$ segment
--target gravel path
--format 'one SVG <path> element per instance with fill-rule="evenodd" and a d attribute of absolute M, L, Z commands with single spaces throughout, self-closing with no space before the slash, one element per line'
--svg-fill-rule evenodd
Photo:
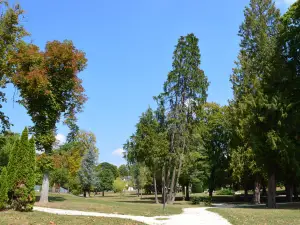
<path fill-rule="evenodd" d="M 62 215 L 92 216 L 101 217 L 120 218 L 125 219 L 129 219 L 141 222 L 152 225 L 184 225 L 182 224 L 191 225 L 230 225 L 230 223 L 226 220 L 217 214 L 212 212 L 207 211 L 206 208 L 187 208 L 183 209 L 183 213 L 178 215 L 166 216 L 147 217 L 143 216 L 134 216 L 128 215 L 112 214 L 92 212 L 87 212 L 72 210 L 67 210 L 50 208 L 38 207 L 34 207 L 34 210 L 37 211 L 55 214 Z"/>

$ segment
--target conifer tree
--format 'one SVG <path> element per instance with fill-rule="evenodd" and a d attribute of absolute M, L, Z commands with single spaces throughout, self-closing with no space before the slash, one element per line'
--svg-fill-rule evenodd
<path fill-rule="evenodd" d="M 17 141 L 11 155 L 9 162 L 9 172 L 10 180 L 9 184 L 11 200 L 12 205 L 16 210 L 23 211 L 30 211 L 32 210 L 35 199 L 34 187 L 35 183 L 35 148 L 34 139 L 28 140 L 28 130 L 29 129 L 25 128 L 21 136 L 20 140 Z"/>
<path fill-rule="evenodd" d="M 5 209 L 8 201 L 8 193 L 7 172 L 6 167 L 4 167 L 1 172 L 0 179 L 0 210 L 3 209 Z"/>

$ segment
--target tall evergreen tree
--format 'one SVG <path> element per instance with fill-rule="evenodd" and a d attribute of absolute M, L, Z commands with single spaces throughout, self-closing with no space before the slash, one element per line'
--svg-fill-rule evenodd
<path fill-rule="evenodd" d="M 189 139 L 188 138 L 192 131 L 196 121 L 195 116 L 196 111 L 206 102 L 207 94 L 208 82 L 203 70 L 200 69 L 200 51 L 198 45 L 198 38 L 193 34 L 187 34 L 189 35 L 180 37 L 174 51 L 173 60 L 173 69 L 168 75 L 167 80 L 164 84 L 164 91 L 161 95 L 164 99 L 166 105 L 167 113 L 169 135 L 170 143 L 169 158 L 167 161 L 171 163 L 168 167 L 165 175 L 166 179 L 166 183 L 169 191 L 168 196 L 168 202 L 172 204 L 175 199 L 176 189 L 179 179 L 185 154 L 188 152 Z"/>
<path fill-rule="evenodd" d="M 239 143 L 236 144 L 236 149 L 241 148 L 246 151 L 251 148 L 259 165 L 263 165 L 268 174 L 269 179 L 268 206 L 275 207 L 275 176 L 279 154 L 278 147 L 275 143 L 278 139 L 278 135 L 270 126 L 270 107 L 268 98 L 265 94 L 262 87 L 266 77 L 272 74 L 273 62 L 276 51 L 276 41 L 279 30 L 279 24 L 280 12 L 276 8 L 272 0 L 251 0 L 249 7 L 246 7 L 244 13 L 245 19 L 240 28 L 239 35 L 241 37 L 240 52 L 238 59 L 237 66 L 234 70 L 231 80 L 233 85 L 234 95 L 234 99 L 231 104 L 236 112 L 236 132 L 239 136 Z"/>

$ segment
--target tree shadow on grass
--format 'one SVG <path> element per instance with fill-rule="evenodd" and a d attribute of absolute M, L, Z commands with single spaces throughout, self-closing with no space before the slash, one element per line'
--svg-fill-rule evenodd
<path fill-rule="evenodd" d="M 63 197 L 59 196 L 49 196 L 49 199 L 48 197 L 49 202 L 61 202 L 67 200 Z M 36 201 L 37 203 L 40 199 L 40 196 L 36 196 Z"/>
<path fill-rule="evenodd" d="M 259 205 L 243 203 L 227 203 L 229 204 L 224 203 L 226 204 L 212 206 L 215 208 L 224 208 L 249 209 L 268 209 L 266 203 L 261 204 Z M 285 202 L 281 203 L 277 203 L 277 209 L 284 210 L 300 210 L 300 202 Z"/>

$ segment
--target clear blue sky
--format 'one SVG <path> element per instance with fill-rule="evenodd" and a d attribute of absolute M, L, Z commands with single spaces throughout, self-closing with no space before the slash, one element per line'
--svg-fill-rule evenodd
<path fill-rule="evenodd" d="M 243 20 L 243 10 L 250 0 L 232 0 L 228 1 L 220 0 L 209 1 L 205 0 L 118 0 L 107 1 L 91 0 L 84 1 L 74 0 L 53 0 L 49 1 L 33 0 L 11 1 L 11 3 L 19 2 L 26 12 L 23 22 L 25 27 L 31 34 L 31 41 L 43 49 L 47 41 L 69 39 L 73 41 L 78 48 L 86 52 L 88 60 L 88 68 L 80 74 L 89 99 L 84 108 L 84 112 L 79 115 L 79 125 L 81 129 L 94 132 L 97 138 L 97 145 L 100 150 L 99 161 L 106 161 L 119 165 L 125 162 L 115 150 L 122 148 L 127 138 L 134 132 L 136 124 L 142 112 L 149 106 L 155 106 L 152 97 L 162 92 L 162 86 L 171 68 L 173 50 L 180 36 L 193 32 L 199 39 L 199 45 L 201 52 L 201 66 L 210 82 L 208 100 L 224 105 L 233 96 L 229 79 L 239 48 L 239 39 L 237 35 L 239 26 Z M 19 132 L 26 126 L 31 125 L 31 121 L 24 108 L 12 102 L 14 88 L 7 88 L 8 103 L 4 105 L 4 109 L 14 125 L 13 131 Z M 277 5 L 284 11 L 293 0 L 278 0 Z M 68 133 L 67 129 L 59 123 L 58 130 L 61 138 Z"/>

